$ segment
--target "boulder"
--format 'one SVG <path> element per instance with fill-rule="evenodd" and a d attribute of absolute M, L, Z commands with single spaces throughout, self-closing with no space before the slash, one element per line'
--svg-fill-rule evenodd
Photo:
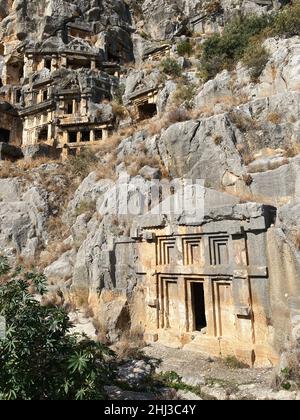
<path fill-rule="evenodd" d="M 61 255 L 59 259 L 53 262 L 52 264 L 45 268 L 44 273 L 47 277 L 49 281 L 64 281 L 69 279 L 72 277 L 73 271 L 74 260 L 76 255 L 76 251 L 70 250 Z"/>
<path fill-rule="evenodd" d="M 241 158 L 236 148 L 235 130 L 227 115 L 225 114 L 197 121 L 190 121 L 171 125 L 162 135 L 158 141 L 158 146 L 160 154 L 172 177 L 183 177 L 194 179 L 200 179 L 204 180 L 207 187 L 220 188 L 223 186 L 223 178 L 228 171 L 239 178 L 244 172 Z"/>

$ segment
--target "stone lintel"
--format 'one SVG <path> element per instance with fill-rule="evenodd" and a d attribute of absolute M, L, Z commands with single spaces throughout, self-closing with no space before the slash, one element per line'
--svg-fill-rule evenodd
<path fill-rule="evenodd" d="M 32 83 L 32 91 L 35 88 L 37 88 L 47 84 L 47 85 L 49 84 L 53 84 L 53 80 L 52 77 L 46 77 L 41 79 L 36 81 L 37 82 Z"/>
<path fill-rule="evenodd" d="M 194 276 L 203 277 L 208 276 L 229 277 L 236 280 L 252 277 L 267 277 L 268 273 L 267 267 L 249 266 L 241 270 L 238 270 L 239 274 L 242 270 L 244 277 L 236 276 L 237 271 L 233 269 L 233 267 L 228 265 L 212 266 L 198 267 L 200 266 L 195 265 L 195 267 L 187 266 L 179 266 L 173 265 L 167 266 L 163 265 L 161 266 L 157 266 L 153 273 L 154 274 L 165 275 L 188 276 Z"/>
<path fill-rule="evenodd" d="M 140 96 L 145 96 L 151 94 L 153 95 L 158 92 L 158 89 L 156 88 L 145 88 L 137 91 L 130 95 L 128 99 L 131 101 L 137 100 Z"/>
<path fill-rule="evenodd" d="M 164 45 L 159 45 L 147 48 L 144 53 L 143 56 L 143 58 L 145 58 L 150 55 L 160 52 L 163 52 L 167 50 L 171 49 L 171 45 L 169 44 L 162 44 Z"/>
<path fill-rule="evenodd" d="M 76 29 L 81 30 L 79 31 L 84 31 L 88 33 L 92 33 L 93 31 L 90 26 L 89 24 L 81 22 L 68 22 L 66 26 L 69 28 Z"/>
<path fill-rule="evenodd" d="M 55 102 L 52 100 L 48 101 L 46 101 L 39 104 L 38 104 L 31 106 L 19 111 L 19 115 L 22 117 L 25 117 L 34 114 L 39 113 L 46 110 L 51 110 L 55 108 Z"/>

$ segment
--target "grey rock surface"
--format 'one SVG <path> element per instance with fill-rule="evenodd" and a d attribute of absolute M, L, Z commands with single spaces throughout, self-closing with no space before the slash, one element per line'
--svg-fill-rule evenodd
<path fill-rule="evenodd" d="M 236 148 L 235 129 L 226 114 L 206 119 L 197 121 L 191 121 L 175 124 L 166 130 L 161 137 L 158 144 L 160 154 L 173 177 L 184 177 L 195 179 L 197 178 L 206 181 L 206 186 L 216 188 L 220 188 L 223 184 L 223 179 L 228 171 L 237 177 L 241 176 L 244 172 L 241 158 Z"/>

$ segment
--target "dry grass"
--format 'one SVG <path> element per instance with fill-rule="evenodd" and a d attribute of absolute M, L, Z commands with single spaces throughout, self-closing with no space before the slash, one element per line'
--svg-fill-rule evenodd
<path fill-rule="evenodd" d="M 282 115 L 276 112 L 272 112 L 268 114 L 267 120 L 271 123 L 277 125 L 281 123 L 282 121 Z"/>
<path fill-rule="evenodd" d="M 83 313 L 85 318 L 89 319 L 90 318 L 94 318 L 95 315 L 93 309 L 86 303 L 85 305 L 84 303 L 82 310 L 83 308 Z"/>
<path fill-rule="evenodd" d="M 300 154 L 300 143 L 295 143 L 291 145 L 286 147 L 285 150 L 285 156 L 288 158 L 294 157 Z"/>
<path fill-rule="evenodd" d="M 126 118 L 128 115 L 129 114 L 127 108 L 123 105 L 115 101 L 111 102 L 111 104 L 113 113 L 117 118 L 122 119 Z"/>
<path fill-rule="evenodd" d="M 233 111 L 231 112 L 230 113 L 230 119 L 233 124 L 243 133 L 245 133 L 252 130 L 255 130 L 259 129 L 259 122 L 250 117 L 240 112 Z"/>
<path fill-rule="evenodd" d="M 213 141 L 215 145 L 221 145 L 221 144 L 223 141 L 223 137 L 220 135 L 214 135 L 213 137 Z"/>
<path fill-rule="evenodd" d="M 293 240 L 294 244 L 298 251 L 300 251 L 300 229 L 298 229 L 294 232 L 293 236 Z"/>
<path fill-rule="evenodd" d="M 126 157 L 121 160 L 117 162 L 118 164 L 122 162 L 125 164 L 128 174 L 133 177 L 138 175 L 140 170 L 147 165 L 151 167 L 159 169 L 162 177 L 168 177 L 169 175 L 167 168 L 165 167 L 163 163 L 158 156 L 150 156 L 146 154 L 146 151 L 141 151 L 140 153 L 127 155 Z"/>
<path fill-rule="evenodd" d="M 234 356 L 227 356 L 223 361 L 226 367 L 227 367 L 230 369 L 245 369 L 249 368 L 249 365 L 246 364 L 239 360 Z"/>
<path fill-rule="evenodd" d="M 207 101 L 205 104 L 198 109 L 193 109 L 192 114 L 193 118 L 206 118 L 218 114 L 231 111 L 238 106 L 246 103 L 250 100 L 246 94 L 240 94 L 238 95 L 225 95 L 217 97 Z"/>
<path fill-rule="evenodd" d="M 18 254 L 16 257 L 16 265 L 22 267 L 26 272 L 30 272 L 36 269 L 36 259 L 33 257 L 28 257 L 24 258 L 22 255 Z"/>
<path fill-rule="evenodd" d="M 82 200 L 79 205 L 76 209 L 76 215 L 77 217 L 83 214 L 88 214 L 91 216 L 95 213 L 96 209 L 96 201 L 94 200 Z"/>
<path fill-rule="evenodd" d="M 30 171 L 39 167 L 44 164 L 57 163 L 58 161 L 45 157 L 40 157 L 42 158 L 32 159 L 33 160 L 22 159 L 15 162 L 7 161 L 3 161 L 0 166 L 0 178 L 2 179 L 7 178 L 22 177 L 27 179 L 31 179 Z"/>
<path fill-rule="evenodd" d="M 72 249 L 72 247 L 62 242 L 58 238 L 58 240 L 52 242 L 47 246 L 46 250 L 43 250 L 40 254 L 38 261 L 35 262 L 35 265 L 38 265 L 38 268 L 41 270 L 52 264 L 55 261 L 62 255 L 66 252 Z"/>
<path fill-rule="evenodd" d="M 42 296 L 41 304 L 42 306 L 53 307 L 63 307 L 64 303 L 64 298 L 62 293 L 60 292 L 56 292 L 52 291 Z"/>
<path fill-rule="evenodd" d="M 178 122 L 183 122 L 191 119 L 191 113 L 185 109 L 183 108 L 172 108 L 167 114 L 166 119 L 166 123 L 170 125 L 174 124 Z"/>
<path fill-rule="evenodd" d="M 185 108 L 172 108 L 159 118 L 150 120 L 147 125 L 143 127 L 150 135 L 154 135 L 159 134 L 165 129 L 169 128 L 173 124 L 180 122 L 184 122 L 193 119 L 195 115 L 194 111 L 183 109 Z"/>
<path fill-rule="evenodd" d="M 15 163 L 19 169 L 24 171 L 29 170 L 31 170 L 39 167 L 44 164 L 55 163 L 59 162 L 58 161 L 51 159 L 50 159 L 47 157 L 39 157 L 41 158 L 31 159 L 22 159 L 18 161 Z"/>
<path fill-rule="evenodd" d="M 242 158 L 245 165 L 248 165 L 255 160 L 254 154 L 250 151 L 248 146 L 244 144 L 238 144 L 236 147 Z"/>
<path fill-rule="evenodd" d="M 162 118 L 158 120 L 154 120 L 150 122 L 149 122 L 146 128 L 148 133 L 151 135 L 155 135 L 161 133 L 163 129 L 167 127 L 165 119 Z"/>
<path fill-rule="evenodd" d="M 287 366 L 283 369 L 275 376 L 273 384 L 276 390 L 284 389 L 291 391 L 299 391 L 300 387 L 300 342 L 298 339 L 298 343 L 293 344 L 290 345 L 288 350 L 285 353 L 287 364 Z"/>
<path fill-rule="evenodd" d="M 42 269 L 48 266 L 58 259 L 61 255 L 68 251 L 72 249 L 71 245 L 65 243 L 64 241 L 70 234 L 69 226 L 65 225 L 59 216 L 51 216 L 47 221 L 47 231 L 49 235 L 49 243 L 46 249 L 40 252 L 38 263 L 39 268 Z"/>

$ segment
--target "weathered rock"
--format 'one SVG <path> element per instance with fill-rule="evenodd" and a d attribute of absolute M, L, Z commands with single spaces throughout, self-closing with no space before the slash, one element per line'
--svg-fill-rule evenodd
<path fill-rule="evenodd" d="M 17 147 L 13 145 L 1 142 L 0 145 L 0 160 L 11 160 L 13 161 L 22 158 L 23 156 L 22 152 L 19 147 Z"/>
<path fill-rule="evenodd" d="M 243 173 L 243 167 L 240 155 L 237 151 L 236 146 L 235 130 L 226 114 L 197 121 L 191 121 L 175 124 L 165 131 L 159 140 L 158 144 L 159 150 L 163 160 L 173 177 L 199 178 L 205 181 L 207 187 L 220 188 L 223 184 L 223 178 L 228 171 L 239 178 Z"/>
<path fill-rule="evenodd" d="M 159 179 L 161 175 L 159 169 L 150 167 L 151 166 L 145 165 L 139 172 L 139 174 L 146 179 L 150 180 L 153 179 Z"/>
<path fill-rule="evenodd" d="M 59 259 L 54 262 L 44 270 L 44 273 L 50 281 L 58 281 L 62 280 L 64 281 L 72 278 L 73 271 L 74 261 L 76 254 L 75 250 L 71 250 L 61 255 Z"/>
<path fill-rule="evenodd" d="M 300 192 L 299 187 L 299 169 L 300 161 L 299 156 L 288 161 L 286 159 L 284 165 L 274 170 L 267 170 L 268 165 L 270 164 L 270 160 L 264 160 L 266 166 L 264 166 L 265 172 L 255 173 L 251 173 L 252 181 L 250 188 L 254 195 L 267 198 L 270 197 L 277 201 L 278 205 L 281 205 L 284 200 L 290 200 L 299 197 Z"/>
<path fill-rule="evenodd" d="M 31 186 L 23 192 L 21 186 L 23 180 L 12 179 L 8 179 L 1 182 L 3 188 L 1 193 L 2 199 L 0 206 L 0 211 L 1 215 L 0 219 L 1 233 L 0 245 L 1 251 L 4 255 L 14 256 L 19 254 L 27 258 L 35 256 L 39 246 L 46 242 L 47 234 L 45 228 L 47 220 L 49 216 L 49 204 L 47 200 L 47 192 L 41 188 Z"/>
<path fill-rule="evenodd" d="M 127 298 L 124 294 L 107 290 L 103 290 L 100 296 L 99 303 L 98 311 L 95 316 L 99 324 L 99 332 L 104 338 L 110 342 L 115 342 L 123 335 L 129 330 L 130 326 L 129 310 L 127 304 Z"/>

